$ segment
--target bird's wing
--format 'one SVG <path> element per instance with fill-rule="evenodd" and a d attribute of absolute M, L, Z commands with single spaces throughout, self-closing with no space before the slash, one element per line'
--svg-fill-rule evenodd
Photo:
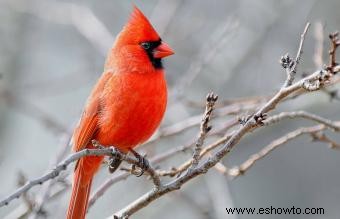
<path fill-rule="evenodd" d="M 77 152 L 85 148 L 88 144 L 93 138 L 98 128 L 98 114 L 100 110 L 100 96 L 104 87 L 106 83 L 112 75 L 111 71 L 102 74 L 94 88 L 91 93 L 89 97 L 83 113 L 79 123 L 73 134 L 73 151 Z"/>

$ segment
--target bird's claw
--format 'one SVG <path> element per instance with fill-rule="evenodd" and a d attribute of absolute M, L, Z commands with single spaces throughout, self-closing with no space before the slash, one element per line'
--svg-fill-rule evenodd
<path fill-rule="evenodd" d="M 256 123 L 262 126 L 264 126 L 264 122 L 267 118 L 267 114 L 265 113 L 261 113 L 257 115 L 254 115 L 254 119 Z"/>
<path fill-rule="evenodd" d="M 115 172 L 118 168 L 122 162 L 122 159 L 121 158 L 116 156 L 113 156 L 109 158 L 108 167 L 109 171 L 111 174 Z"/>
<path fill-rule="evenodd" d="M 108 168 L 110 173 L 114 173 L 118 168 L 122 162 L 123 160 L 122 156 L 122 152 L 121 152 L 116 148 L 112 149 L 118 152 L 116 153 L 112 153 L 112 156 L 109 157 L 108 164 Z"/>
<path fill-rule="evenodd" d="M 130 152 L 138 159 L 138 163 L 136 166 L 134 163 L 132 166 L 131 173 L 138 177 L 142 176 L 144 173 L 144 172 L 148 170 L 149 166 L 149 161 L 145 158 L 146 157 L 139 154 L 139 153 L 132 149 L 130 149 Z M 136 167 L 137 166 L 141 169 L 139 170 L 137 170 Z"/>

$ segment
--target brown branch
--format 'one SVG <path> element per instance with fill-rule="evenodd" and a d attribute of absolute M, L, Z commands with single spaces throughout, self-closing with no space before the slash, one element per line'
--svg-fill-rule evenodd
<path fill-rule="evenodd" d="M 293 82 L 294 81 L 297 70 L 297 67 L 301 59 L 301 56 L 303 52 L 303 47 L 306 35 L 310 25 L 310 23 L 308 22 L 305 27 L 303 32 L 301 35 L 301 37 L 299 47 L 294 61 L 290 58 L 288 53 L 284 56 L 281 57 L 281 62 L 282 66 L 286 69 L 287 77 L 287 78 L 283 86 L 283 87 L 287 87 L 291 85 Z"/>
<path fill-rule="evenodd" d="M 340 131 L 340 126 L 338 126 L 334 123 L 329 120 L 313 114 L 306 112 L 302 111 L 299 111 L 295 112 L 283 112 L 277 115 L 272 116 L 268 118 L 268 119 L 264 121 L 264 125 L 268 126 L 288 118 L 292 119 L 295 118 L 303 118 L 322 124 L 331 129 L 335 131 Z M 161 176 L 168 176 L 173 177 L 185 171 L 190 165 L 190 160 L 184 163 L 178 167 L 167 170 L 166 171 L 162 170 L 157 173 Z M 231 133 L 202 149 L 199 158 L 200 159 L 207 154 L 217 147 L 224 143 L 229 139 L 232 134 L 233 133 Z"/>
<path fill-rule="evenodd" d="M 275 149 L 302 135 L 309 134 L 313 135 L 313 137 L 317 133 L 330 127 L 328 126 L 322 125 L 318 125 L 316 126 L 299 128 L 273 141 L 259 152 L 250 156 L 249 159 L 248 159 L 239 166 L 238 167 L 234 167 L 230 169 L 224 169 L 223 172 L 224 174 L 229 175 L 235 177 L 242 175 L 247 171 L 258 161 L 262 159 L 268 155 Z M 325 142 L 330 143 L 329 140 L 323 137 L 318 136 L 318 140 L 322 139 L 323 140 L 320 140 Z M 340 128 L 340 121 L 337 122 L 332 125 L 339 127 Z M 337 130 L 336 131 L 340 132 L 340 129 L 335 129 Z"/>
<path fill-rule="evenodd" d="M 188 171 L 190 171 L 197 167 L 199 163 L 200 155 L 204 141 L 207 136 L 208 132 L 211 130 L 211 126 L 209 124 L 214 107 L 216 100 L 217 102 L 218 96 L 216 95 L 213 94 L 215 93 L 211 93 L 207 95 L 206 100 L 206 105 L 205 112 L 204 112 L 200 127 L 200 131 L 199 136 L 195 144 L 195 147 L 193 155 L 191 162 L 191 166 Z"/>
<path fill-rule="evenodd" d="M 339 32 L 336 32 L 329 35 L 329 36 L 331 43 L 331 49 L 329 51 L 330 58 L 329 60 L 329 64 L 327 68 L 332 74 L 338 73 L 334 71 L 334 67 L 337 65 L 336 60 L 336 50 L 340 44 L 339 36 Z"/>
<path fill-rule="evenodd" d="M 324 134 L 326 133 L 318 132 L 313 132 L 311 133 L 310 133 L 314 141 L 318 141 L 323 142 L 329 144 L 329 145 L 331 149 L 335 149 L 340 150 L 340 144 L 331 139 Z"/>
<path fill-rule="evenodd" d="M 314 114 L 303 111 L 298 111 L 294 112 L 281 112 L 280 114 L 272 116 L 265 121 L 264 124 L 265 125 L 270 125 L 274 123 L 276 123 L 284 119 L 288 118 L 293 119 L 298 118 L 302 118 L 316 122 L 322 124 L 335 131 L 339 131 L 340 129 L 340 127 L 330 120 L 325 118 L 323 118 Z"/>
<path fill-rule="evenodd" d="M 13 193 L 4 199 L 0 201 L 0 207 L 7 205 L 13 200 L 20 197 L 22 194 L 26 192 L 33 187 L 37 185 L 40 185 L 47 181 L 56 177 L 63 171 L 66 170 L 67 166 L 71 163 L 85 156 L 97 156 L 110 155 L 114 152 L 112 152 L 112 148 L 109 148 L 105 149 L 86 149 L 76 153 L 72 154 L 65 159 L 65 160 L 60 163 L 52 170 L 40 177 L 28 182 Z"/>
<path fill-rule="evenodd" d="M 99 149 L 85 149 L 81 151 L 74 153 L 70 155 L 57 165 L 56 165 L 54 169 L 48 172 L 42 176 L 33 180 L 27 182 L 21 187 L 7 197 L 0 201 L 0 207 L 7 205 L 13 200 L 19 197 L 26 192 L 36 185 L 40 185 L 49 180 L 53 179 L 59 175 L 62 171 L 66 170 L 67 166 L 85 156 L 105 156 L 103 155 L 111 156 L 115 156 L 122 157 L 120 158 L 128 163 L 135 165 L 140 167 L 140 161 L 135 157 L 124 154 L 117 150 L 113 147 L 104 147 L 98 144 Z M 149 165 L 148 165 L 145 171 L 151 176 L 156 187 L 161 185 L 159 177 L 154 169 Z"/>

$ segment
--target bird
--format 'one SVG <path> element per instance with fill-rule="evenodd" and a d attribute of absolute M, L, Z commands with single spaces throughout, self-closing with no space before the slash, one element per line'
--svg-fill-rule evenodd
<path fill-rule="evenodd" d="M 72 150 L 76 152 L 86 149 L 92 149 L 96 148 L 91 142 L 95 140 L 105 147 L 113 146 L 123 153 L 128 153 L 151 137 L 160 124 L 166 110 L 167 100 L 167 86 L 162 59 L 175 53 L 170 46 L 162 40 L 148 19 L 137 7 L 133 5 L 133 10 L 128 21 L 116 38 L 107 56 L 102 74 L 90 93 L 79 123 L 73 132 L 72 143 Z M 73 175 L 72 192 L 67 213 L 67 219 L 84 219 L 87 211 L 90 190 L 93 178 L 103 162 L 103 156 L 87 156 L 81 158 L 77 161 Z"/>

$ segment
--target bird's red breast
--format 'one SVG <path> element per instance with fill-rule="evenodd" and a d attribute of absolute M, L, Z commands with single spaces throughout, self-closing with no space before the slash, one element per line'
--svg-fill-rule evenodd
<path fill-rule="evenodd" d="M 113 145 L 122 151 L 126 151 L 130 148 L 132 148 L 148 139 L 153 133 L 159 125 L 166 109 L 167 97 L 167 88 L 163 70 L 146 73 L 140 73 L 112 74 L 107 84 L 102 93 L 102 107 L 98 123 L 99 129 L 96 137 L 103 145 Z"/>

